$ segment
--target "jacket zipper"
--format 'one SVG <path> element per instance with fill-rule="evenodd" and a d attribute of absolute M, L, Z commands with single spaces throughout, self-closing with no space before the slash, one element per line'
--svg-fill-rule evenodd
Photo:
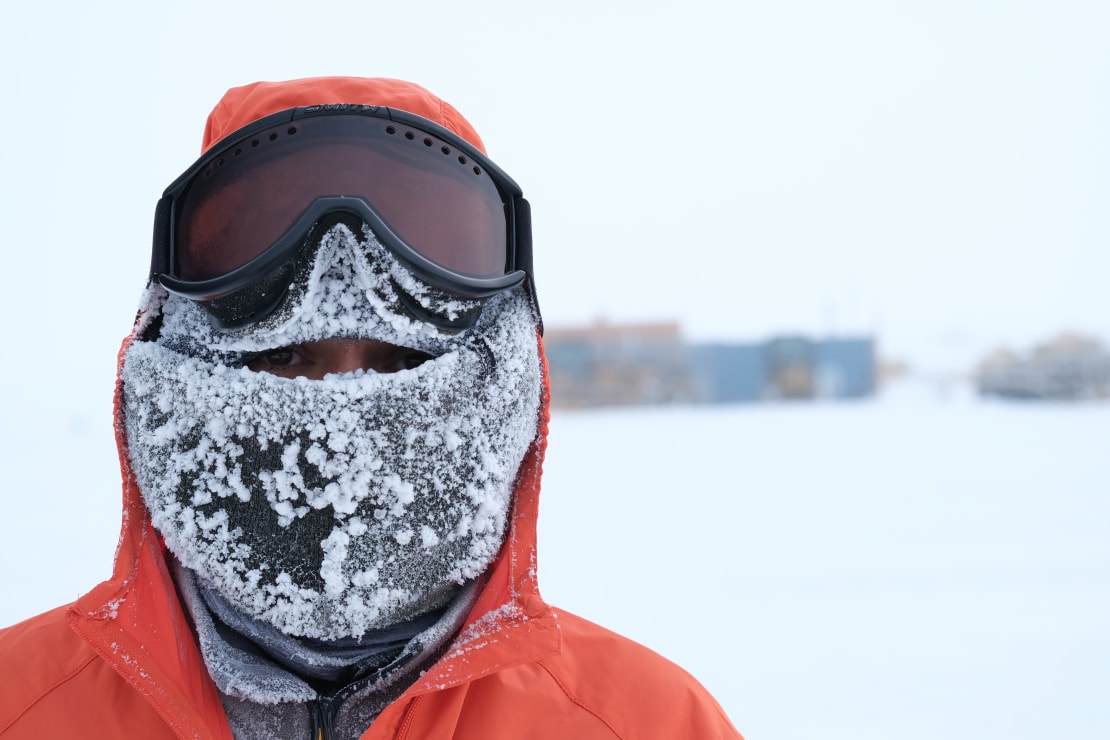
<path fill-rule="evenodd" d="M 335 740 L 334 723 L 336 715 L 340 707 L 346 699 L 372 682 L 373 677 L 366 677 L 354 681 L 330 695 L 319 694 L 310 704 L 310 711 L 311 727 L 310 740 Z"/>
<path fill-rule="evenodd" d="M 334 740 L 334 730 L 333 725 L 336 706 L 335 697 L 319 696 L 311 703 L 311 715 L 312 729 L 309 740 Z"/>
<path fill-rule="evenodd" d="M 316 698 L 309 704 L 311 725 L 310 740 L 335 740 L 334 729 L 334 723 L 337 712 L 343 703 L 352 695 L 373 682 L 375 676 L 371 675 L 353 681 L 331 695 L 317 694 Z M 407 733 L 407 726 L 411 722 L 412 704 L 405 714 L 406 719 L 402 731 Z"/>

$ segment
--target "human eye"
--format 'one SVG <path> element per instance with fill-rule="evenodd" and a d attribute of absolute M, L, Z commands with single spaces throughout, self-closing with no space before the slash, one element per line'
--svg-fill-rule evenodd
<path fill-rule="evenodd" d="M 254 372 L 268 372 L 274 374 L 282 375 L 305 361 L 303 355 L 293 346 L 268 350 L 254 354 L 245 360 L 244 365 Z"/>
<path fill-rule="evenodd" d="M 402 347 L 398 347 L 382 364 L 377 372 L 392 373 L 415 368 L 434 358 L 429 354 L 418 350 Z"/>

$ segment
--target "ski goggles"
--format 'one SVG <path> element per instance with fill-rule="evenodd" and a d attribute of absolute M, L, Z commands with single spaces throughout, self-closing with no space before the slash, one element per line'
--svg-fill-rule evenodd
<path fill-rule="evenodd" d="M 228 135 L 210 149 L 166 189 L 156 209 L 150 277 L 171 292 L 202 305 L 218 329 L 247 327 L 271 314 L 284 299 L 298 262 L 320 224 L 348 214 L 362 220 L 410 272 L 431 286 L 461 298 L 482 300 L 526 282 L 536 309 L 532 269 L 530 209 L 518 185 L 478 149 L 454 133 L 422 117 L 386 107 L 343 104 L 294 108 L 264 117 Z M 422 312 L 417 301 L 401 299 L 418 318 L 454 330 L 474 324 L 478 311 L 450 319 Z"/>

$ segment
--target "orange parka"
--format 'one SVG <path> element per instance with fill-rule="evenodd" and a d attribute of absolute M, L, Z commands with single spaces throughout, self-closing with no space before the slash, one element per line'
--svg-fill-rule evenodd
<path fill-rule="evenodd" d="M 740 737 L 716 702 L 692 676 L 646 648 L 543 602 L 536 583 L 536 519 L 541 470 L 547 435 L 547 369 L 539 432 L 519 470 L 506 544 L 489 571 L 486 584 L 460 632 L 445 655 L 376 718 L 363 739 L 464 740 L 691 738 L 703 740 Z M 123 522 L 112 577 L 72 603 L 0 631 L 0 736 L 3 740 L 81 738 L 158 740 L 163 738 L 231 740 L 231 732 L 216 688 L 207 671 L 169 572 L 167 551 L 144 506 L 129 461 L 121 416 L 121 388 L 117 381 L 115 419 L 123 480 Z M 390 105 L 431 119 L 482 146 L 475 132 L 454 109 L 418 86 L 396 81 L 353 78 L 320 78 L 281 83 L 263 83 L 230 90 L 211 115 L 205 135 L 206 147 L 234 129 L 271 112 L 298 105 L 339 102 Z"/>

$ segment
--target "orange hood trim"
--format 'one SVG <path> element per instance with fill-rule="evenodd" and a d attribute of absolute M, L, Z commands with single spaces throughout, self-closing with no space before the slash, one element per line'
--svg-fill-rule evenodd
<path fill-rule="evenodd" d="M 486 153 L 483 142 L 471 124 L 452 106 L 417 84 L 387 78 L 317 77 L 281 82 L 259 82 L 230 89 L 210 114 L 206 125 L 202 147 L 204 152 L 222 138 L 243 126 L 267 115 L 294 107 L 336 103 L 387 106 L 422 116 L 452 131 Z"/>

